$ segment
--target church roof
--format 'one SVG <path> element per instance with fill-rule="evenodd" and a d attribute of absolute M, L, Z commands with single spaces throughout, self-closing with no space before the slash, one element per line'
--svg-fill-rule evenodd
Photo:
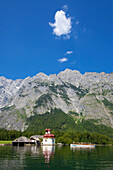
<path fill-rule="evenodd" d="M 46 134 L 42 137 L 45 138 L 55 138 L 55 135 L 51 134 Z"/>

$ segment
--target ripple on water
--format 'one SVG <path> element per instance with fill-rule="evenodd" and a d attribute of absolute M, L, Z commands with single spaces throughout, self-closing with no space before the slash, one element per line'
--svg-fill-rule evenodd
<path fill-rule="evenodd" d="M 39 147 L 33 146 L 21 147 L 4 146 L 0 147 L 0 170 L 6 170 L 4 169 L 11 170 L 16 169 L 16 170 L 20 169 L 23 170 L 42 169 L 40 170 L 47 169 L 55 169 L 53 170 L 60 169 L 64 170 L 71 169 L 87 169 L 92 170 L 103 169 L 108 170 L 113 169 L 113 147 L 111 146 L 106 147 L 108 146 L 103 147 L 99 146 L 92 150 L 88 149 L 73 149 L 73 150 L 68 146 L 64 146 L 60 148 L 56 146 L 57 147 Z"/>

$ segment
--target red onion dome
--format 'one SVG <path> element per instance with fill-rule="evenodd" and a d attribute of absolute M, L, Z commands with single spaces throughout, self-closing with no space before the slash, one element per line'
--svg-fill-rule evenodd
<path fill-rule="evenodd" d="M 48 132 L 48 129 L 45 129 L 45 132 Z"/>

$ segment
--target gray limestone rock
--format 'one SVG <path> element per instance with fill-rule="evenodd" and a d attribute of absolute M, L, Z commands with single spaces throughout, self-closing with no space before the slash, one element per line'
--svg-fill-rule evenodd
<path fill-rule="evenodd" d="M 20 79 L 14 81 L 1 76 L 0 78 L 0 128 L 4 127 L 8 129 L 24 130 L 26 127 L 25 125 L 26 121 L 26 117 L 31 117 L 35 113 L 39 114 L 43 114 L 48 111 L 52 108 L 58 108 L 62 110 L 67 114 L 71 111 L 73 111 L 79 114 L 79 116 L 82 111 L 85 119 L 96 119 L 100 121 L 98 122 L 107 125 L 113 127 L 113 73 L 109 74 L 103 73 L 105 72 L 99 73 L 86 73 L 82 75 L 79 71 L 67 69 L 61 72 L 57 75 L 55 74 L 47 76 L 43 73 L 40 73 L 33 77 L 28 77 L 24 80 Z"/>

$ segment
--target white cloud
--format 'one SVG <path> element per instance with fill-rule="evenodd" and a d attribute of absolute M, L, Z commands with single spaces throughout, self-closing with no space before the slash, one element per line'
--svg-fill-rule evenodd
<path fill-rule="evenodd" d="M 68 35 L 62 37 L 65 39 L 70 39 L 70 36 Z"/>
<path fill-rule="evenodd" d="M 58 61 L 61 63 L 68 61 L 68 58 L 62 57 L 64 58 L 60 58 Z"/>
<path fill-rule="evenodd" d="M 53 23 L 49 22 L 49 24 L 52 28 L 53 26 L 53 34 L 57 35 L 55 36 L 59 36 L 64 35 L 69 37 L 67 38 L 70 38 L 68 34 L 71 32 L 71 27 L 72 29 L 71 23 L 72 25 L 71 21 L 71 17 L 66 17 L 66 13 L 62 10 L 58 11 L 57 11 L 55 15 L 55 22 Z"/>
<path fill-rule="evenodd" d="M 65 55 L 69 54 L 69 55 L 73 53 L 73 51 L 67 51 Z"/>
<path fill-rule="evenodd" d="M 64 11 L 67 11 L 68 10 L 68 6 L 66 5 L 64 5 L 63 8 Z"/>

